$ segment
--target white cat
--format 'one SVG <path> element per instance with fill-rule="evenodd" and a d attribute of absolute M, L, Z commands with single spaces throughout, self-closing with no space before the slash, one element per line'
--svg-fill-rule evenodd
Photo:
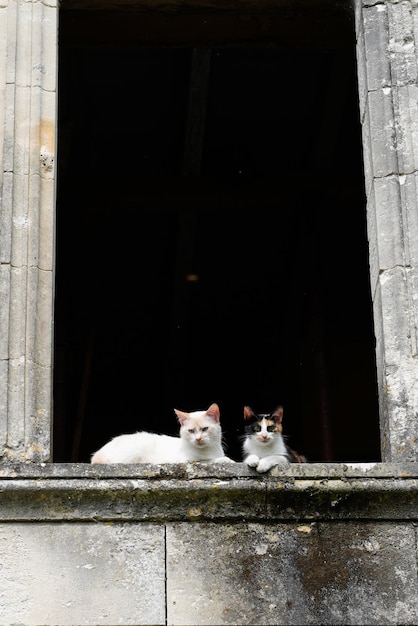
<path fill-rule="evenodd" d="M 91 463 L 95 464 L 118 463 L 151 463 L 156 464 L 200 461 L 207 462 L 225 463 L 234 461 L 225 455 L 222 445 L 222 432 L 220 424 L 220 411 L 217 404 L 212 404 L 207 410 L 197 411 L 189 413 L 174 409 L 180 424 L 180 431 L 179 436 L 171 436 L 146 432 L 139 432 L 121 435 L 114 438 L 92 455 Z"/>
<path fill-rule="evenodd" d="M 245 434 L 243 440 L 243 445 L 244 461 L 248 466 L 256 468 L 258 472 L 262 473 L 266 472 L 276 465 L 291 463 L 299 463 L 306 462 L 306 459 L 288 447 L 283 438 L 282 431 L 283 406 L 279 406 L 272 414 L 255 414 L 250 407 L 244 406 Z"/>

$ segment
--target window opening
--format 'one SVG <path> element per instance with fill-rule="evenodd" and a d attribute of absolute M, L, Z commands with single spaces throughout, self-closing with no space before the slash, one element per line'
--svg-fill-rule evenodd
<path fill-rule="evenodd" d="M 310 461 L 380 461 L 373 325 L 369 283 L 364 190 L 352 20 L 349 11 L 330 9 L 323 16 L 283 13 L 283 5 L 243 12 L 166 11 L 115 11 L 98 2 L 95 11 L 81 10 L 77 3 L 67 0 L 60 11 L 59 66 L 59 133 L 57 209 L 57 249 L 54 394 L 54 462 L 88 461 L 92 452 L 114 435 L 143 429 L 175 435 L 178 429 L 173 409 L 198 410 L 218 402 L 229 455 L 239 461 L 244 404 L 266 413 L 280 403 L 284 405 L 284 428 L 292 446 L 306 454 Z"/>

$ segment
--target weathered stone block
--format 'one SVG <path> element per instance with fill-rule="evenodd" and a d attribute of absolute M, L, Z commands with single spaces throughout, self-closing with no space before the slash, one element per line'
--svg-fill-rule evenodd
<path fill-rule="evenodd" d="M 378 178 L 387 176 L 398 173 L 398 162 L 395 141 L 395 124 L 393 114 L 392 89 L 388 87 L 377 91 L 370 92 L 368 98 L 369 105 L 368 106 L 370 125 L 370 130 L 373 166 L 373 176 Z"/>
<path fill-rule="evenodd" d="M 387 47 L 389 38 L 389 30 L 387 10 L 383 2 L 377 5 L 363 10 L 363 21 L 364 37 L 367 67 L 367 81 L 368 91 L 374 91 L 379 90 L 391 84 L 390 66 Z"/>
<path fill-rule="evenodd" d="M 167 610 L 168 624 L 197 625 L 244 624 L 273 625 L 330 624 L 334 625 L 399 623 L 415 624 L 418 617 L 418 590 L 415 555 L 411 548 L 415 541 L 413 525 L 381 523 L 314 523 L 308 524 L 258 524 L 216 525 L 209 523 L 202 525 L 172 524 L 167 527 Z"/>
<path fill-rule="evenodd" d="M 67 525 L 48 523 L 30 524 L 0 525 L 0 551 L 2 555 L 2 573 L 0 579 L 0 622 L 3 626 L 19 624 L 26 626 L 38 626 L 42 624 L 74 625 L 165 624 L 165 560 L 164 527 L 157 525 L 116 523 L 112 524 L 82 523 Z"/>

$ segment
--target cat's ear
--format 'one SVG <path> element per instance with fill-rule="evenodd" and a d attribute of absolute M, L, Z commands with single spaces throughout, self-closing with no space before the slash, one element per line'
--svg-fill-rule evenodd
<path fill-rule="evenodd" d="M 190 417 L 189 413 L 184 412 L 176 409 L 174 409 L 174 411 L 176 415 L 181 426 L 183 426 L 184 422 Z"/>
<path fill-rule="evenodd" d="M 253 418 L 255 415 L 252 409 L 248 406 L 244 406 L 244 418 L 245 420 L 249 420 Z"/>
<path fill-rule="evenodd" d="M 216 422 L 220 422 L 220 411 L 219 406 L 215 403 L 214 403 L 207 409 L 206 414 L 210 417 Z"/>
<path fill-rule="evenodd" d="M 280 424 L 282 423 L 283 415 L 283 408 L 282 406 L 278 406 L 272 414 L 271 417 L 273 419 L 277 422 L 276 423 Z"/>

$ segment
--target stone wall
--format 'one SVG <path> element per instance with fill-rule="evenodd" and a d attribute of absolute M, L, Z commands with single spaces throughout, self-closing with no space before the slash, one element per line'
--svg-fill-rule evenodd
<path fill-rule="evenodd" d="M 55 230 L 56 91 L 58 2 L 4 0 L 0 7 L 0 188 L 0 548 L 3 562 L 0 579 L 0 625 L 49 626 L 161 624 L 322 624 L 418 624 L 417 554 L 416 539 L 418 470 L 415 462 L 418 421 L 417 328 L 418 259 L 417 180 L 417 62 L 418 10 L 415 1 L 354 0 L 361 113 L 365 161 L 368 228 L 382 435 L 382 459 L 398 463 L 363 467 L 309 465 L 278 469 L 273 476 L 260 476 L 240 464 L 232 467 L 164 466 L 153 468 L 38 464 L 51 459 L 52 407 L 52 362 Z"/>
<path fill-rule="evenodd" d="M 19 465 L 0 470 L 0 540 L 3 572 L 0 581 L 0 623 L 4 626 L 19 624 L 34 626 L 166 624 L 178 625 L 265 624 L 285 625 L 418 624 L 418 588 L 416 539 L 418 467 L 411 463 L 392 465 L 311 465 L 274 468 L 272 475 L 260 475 L 241 464 L 226 466 L 189 464 L 157 466 Z"/>
<path fill-rule="evenodd" d="M 416 443 L 418 423 L 416 417 L 418 412 L 417 340 L 418 316 L 417 304 L 418 270 L 417 168 L 418 150 L 418 62 L 417 49 L 418 27 L 418 8 L 415 2 L 391 0 L 384 2 L 373 0 L 359 0 L 354 3 L 356 19 L 358 74 L 363 139 L 371 286 L 374 313 L 381 427 L 382 458 L 387 461 L 414 461 L 417 457 Z"/>

